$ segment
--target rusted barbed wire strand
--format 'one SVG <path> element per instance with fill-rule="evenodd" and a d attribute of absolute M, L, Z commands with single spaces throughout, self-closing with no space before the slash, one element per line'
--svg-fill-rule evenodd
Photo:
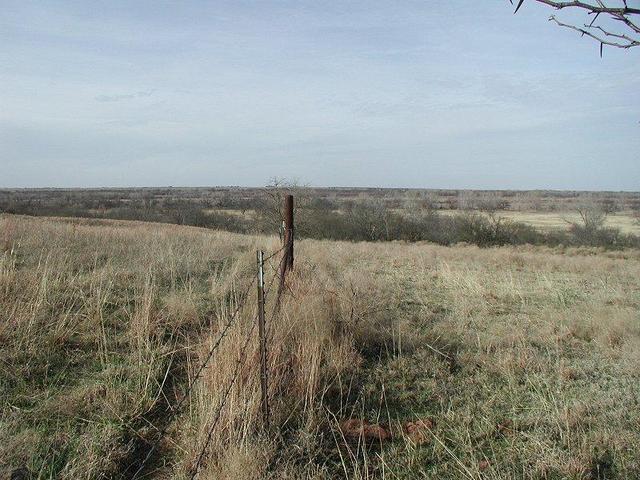
<path fill-rule="evenodd" d="M 273 265 L 269 263 L 269 265 L 274 272 L 275 276 L 274 278 L 277 277 L 277 278 L 281 278 L 281 274 L 280 273 Z M 293 291 L 290 286 L 290 285 L 286 284 L 286 282 L 282 281 L 281 284 L 282 285 L 295 297 L 295 295 Z M 280 262 L 279 261 L 279 266 L 281 266 L 283 262 L 287 261 L 286 260 L 286 256 L 283 256 Z M 279 294 L 283 293 L 282 292 L 282 289 L 280 289 Z M 278 305 L 279 303 L 279 296 L 278 298 Z"/>
<path fill-rule="evenodd" d="M 160 432 L 158 437 L 151 447 L 140 465 L 131 478 L 136 479 L 143 470 L 149 460 L 168 431 L 172 421 L 180 411 L 183 405 L 188 398 L 204 369 L 223 340 L 226 336 L 230 328 L 234 325 L 237 315 L 244 305 L 250 290 L 256 280 L 255 275 L 240 298 L 235 310 L 228 321 L 223 328 L 215 342 L 210 349 L 205 359 L 199 367 L 187 388 L 184 395 L 178 403 L 175 408 L 170 409 L 170 419 Z M 134 465 L 133 464 L 126 468 L 125 473 Z"/>
<path fill-rule="evenodd" d="M 281 274 L 270 262 L 269 265 L 274 272 L 274 273 L 277 278 L 281 278 Z M 291 294 L 295 296 L 289 285 L 288 285 L 283 281 L 282 283 L 285 287 Z M 282 263 L 286 261 L 287 261 L 287 257 L 284 254 L 279 263 L 279 267 L 282 267 Z M 272 254 L 269 258 L 273 256 Z"/>
<path fill-rule="evenodd" d="M 279 274 L 277 270 L 270 264 L 269 264 L 274 271 L 274 275 L 269 283 L 266 287 L 264 293 L 265 299 L 266 301 L 267 295 L 268 295 L 273 284 L 276 278 L 279 278 Z"/>
<path fill-rule="evenodd" d="M 241 351 L 240 358 L 237 360 L 233 376 L 225 391 L 224 395 L 219 404 L 212 424 L 208 432 L 206 440 L 200 453 L 193 471 L 190 478 L 194 480 L 198 475 L 202 461 L 211 441 L 215 429 L 221 416 L 221 413 L 224 407 L 232 389 L 238 379 L 241 368 L 244 366 L 247 358 L 246 352 L 257 323 L 254 318 L 252 326 L 246 337 Z"/>
<path fill-rule="evenodd" d="M 277 298 L 271 311 L 271 315 L 267 317 L 270 321 L 267 323 L 266 332 L 266 337 L 269 338 L 271 333 L 272 329 L 273 322 L 280 310 L 280 305 L 279 298 Z M 272 286 L 275 280 L 280 278 L 280 272 L 270 264 L 274 274 L 265 292 L 265 299 L 269 298 L 267 297 L 268 293 Z M 284 258 L 280 261 L 284 261 Z"/>
<path fill-rule="evenodd" d="M 275 276 L 279 277 L 280 275 L 279 271 L 274 267 L 272 263 L 267 261 L 274 255 L 265 258 L 265 263 L 269 263 L 268 264 L 273 271 L 275 275 Z M 280 265 L 284 260 L 284 255 L 277 264 Z"/>
<path fill-rule="evenodd" d="M 235 310 L 219 335 L 216 341 L 209 351 L 204 361 L 200 366 L 190 383 L 184 395 L 174 409 L 170 407 L 170 417 L 167 425 L 160 430 L 156 428 L 159 432 L 158 437 L 151 447 L 140 465 L 132 477 L 135 480 L 144 469 L 147 463 L 169 430 L 169 426 L 175 417 L 180 411 L 184 403 L 189 397 L 195 385 L 206 366 L 234 323 L 239 312 L 245 304 L 249 292 L 256 280 L 254 275 L 252 280 L 242 294 Z M 284 245 L 280 248 L 265 258 L 269 259 L 281 252 L 287 245 Z M 124 472 L 125 474 L 134 466 L 133 462 Z M 274 283 L 275 275 L 271 281 L 269 287 Z"/>
<path fill-rule="evenodd" d="M 280 248 L 264 258 L 264 262 L 266 262 L 270 259 L 275 256 L 282 251 L 288 246 L 286 245 L 282 245 Z"/>

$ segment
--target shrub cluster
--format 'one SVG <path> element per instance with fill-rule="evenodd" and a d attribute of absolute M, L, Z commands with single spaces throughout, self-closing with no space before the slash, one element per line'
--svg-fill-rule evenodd
<path fill-rule="evenodd" d="M 367 204 L 361 204 L 342 212 L 336 212 L 318 209 L 305 209 L 298 214 L 299 224 L 297 235 L 310 238 L 355 241 L 388 241 L 397 240 L 413 242 L 420 241 L 427 241 L 445 245 L 451 245 L 463 242 L 483 247 L 526 244 L 555 246 L 560 245 L 583 246 L 593 246 L 609 248 L 640 247 L 640 238 L 634 235 L 624 235 L 616 228 L 587 228 L 574 225 L 567 231 L 542 232 L 529 225 L 474 211 L 448 215 L 429 210 L 422 214 L 414 215 L 406 215 Z"/>
<path fill-rule="evenodd" d="M 634 235 L 624 235 L 617 229 L 604 227 L 602 221 L 576 223 L 566 232 L 543 232 L 525 224 L 504 219 L 492 213 L 484 213 L 474 210 L 461 211 L 454 214 L 443 214 L 427 205 L 420 208 L 396 209 L 383 202 L 367 199 L 342 203 L 341 207 L 326 199 L 309 198 L 299 206 L 296 216 L 296 235 L 300 237 L 352 241 L 428 241 L 447 246 L 463 242 L 483 247 L 520 244 L 593 246 L 609 248 L 640 247 L 640 238 Z M 129 197 L 105 206 L 111 199 L 93 202 L 91 197 L 82 199 L 60 196 L 38 201 L 32 200 L 21 202 L 12 200 L 0 202 L 0 211 L 15 214 L 119 219 L 179 224 L 244 233 L 254 232 L 271 233 L 277 232 L 280 226 L 279 203 L 252 199 L 251 206 L 256 216 L 226 213 L 225 210 L 212 208 L 211 202 L 202 199 L 178 198 L 159 200 L 147 196 Z M 594 216 L 588 212 L 585 218 L 589 219 Z"/>

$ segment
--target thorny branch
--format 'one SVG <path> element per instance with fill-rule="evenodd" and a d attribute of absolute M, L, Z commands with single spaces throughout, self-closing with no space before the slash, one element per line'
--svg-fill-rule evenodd
<path fill-rule="evenodd" d="M 601 57 L 604 45 L 625 49 L 640 46 L 640 8 L 630 7 L 627 0 L 610 1 L 598 0 L 587 2 L 578 0 L 568 1 L 544 0 L 532 0 L 552 7 L 558 10 L 572 8 L 581 10 L 593 17 L 588 24 L 579 25 L 562 22 L 553 15 L 548 19 L 562 27 L 574 30 L 595 40 L 600 43 L 600 53 Z M 622 29 L 614 32 L 604 21 L 612 20 L 621 24 Z M 518 0 L 514 14 L 518 11 L 525 0 Z M 510 0 L 511 4 L 515 2 Z"/>

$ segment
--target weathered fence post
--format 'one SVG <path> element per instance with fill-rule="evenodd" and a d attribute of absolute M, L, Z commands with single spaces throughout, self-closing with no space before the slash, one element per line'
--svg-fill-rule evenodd
<path fill-rule="evenodd" d="M 277 297 L 276 309 L 279 309 L 281 296 L 285 286 L 285 280 L 287 272 L 293 268 L 294 262 L 294 200 L 293 195 L 286 195 L 284 207 L 284 233 L 283 256 L 281 260 L 279 275 L 280 279 Z"/>
<path fill-rule="evenodd" d="M 264 280 L 264 254 L 262 250 L 257 250 L 258 278 L 257 286 L 258 290 L 258 322 L 259 332 L 260 354 L 260 369 L 261 391 L 261 405 L 264 425 L 268 428 L 269 422 L 268 389 L 267 376 L 267 345 L 265 323 L 265 307 Z"/>
<path fill-rule="evenodd" d="M 293 269 L 294 263 L 294 199 L 293 195 L 287 195 L 285 201 L 285 243 L 288 247 L 287 260 L 287 270 Z"/>
<path fill-rule="evenodd" d="M 280 268 L 280 279 L 282 284 L 287 271 L 293 268 L 294 258 L 294 202 L 293 195 L 288 195 L 285 197 L 284 212 L 284 250 L 283 259 Z"/>

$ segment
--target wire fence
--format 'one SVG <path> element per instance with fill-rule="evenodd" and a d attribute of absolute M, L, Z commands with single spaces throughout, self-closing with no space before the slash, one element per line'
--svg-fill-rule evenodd
<path fill-rule="evenodd" d="M 203 361 L 197 368 L 186 389 L 184 394 L 174 407 L 167 406 L 168 417 L 164 418 L 165 424 L 163 428 L 157 429 L 158 433 L 157 437 L 148 449 L 142 461 L 131 463 L 124 472 L 123 476 L 137 466 L 131 478 L 138 479 L 149 466 L 153 457 L 177 416 L 181 413 L 195 386 L 201 377 L 205 369 L 232 329 L 238 322 L 238 316 L 250 297 L 249 293 L 256 283 L 257 275 L 253 275 L 251 280 L 238 298 L 234 311 L 219 332 Z M 192 480 L 197 477 L 202 467 L 203 462 L 229 396 L 247 360 L 247 351 L 257 324 L 257 316 L 253 314 L 252 325 L 244 340 L 240 351 L 240 355 L 236 363 L 230 380 L 224 389 L 222 397 L 219 401 L 204 443 L 198 454 L 196 462 L 189 473 Z M 268 263 L 273 268 L 273 274 L 269 283 L 265 288 L 263 284 L 263 300 L 267 297 L 276 279 L 280 279 L 280 285 L 284 281 L 280 271 L 271 264 L 270 260 L 285 251 L 279 263 L 281 265 L 288 260 L 285 249 L 289 246 L 285 243 L 282 247 L 262 258 L 264 263 Z M 274 307 L 273 316 L 277 311 Z"/>
<path fill-rule="evenodd" d="M 211 441 L 215 429 L 217 425 L 224 407 L 231 391 L 236 382 L 242 367 L 245 365 L 247 348 L 251 339 L 257 323 L 254 321 L 250 330 L 246 337 L 242 347 L 240 357 L 236 363 L 233 375 L 220 401 L 211 426 L 208 432 L 206 440 L 201 450 L 194 468 L 190 477 L 192 480 L 196 478 L 198 474 L 204 457 Z"/>

